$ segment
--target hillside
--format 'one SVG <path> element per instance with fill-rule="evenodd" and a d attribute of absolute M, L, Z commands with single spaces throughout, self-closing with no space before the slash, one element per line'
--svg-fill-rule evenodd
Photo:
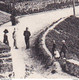
<path fill-rule="evenodd" d="M 10 15 L 7 13 L 0 11 L 0 25 L 1 25 L 9 21 L 10 19 Z"/>
<path fill-rule="evenodd" d="M 66 58 L 79 60 L 79 18 L 72 16 L 71 16 L 67 18 L 62 22 L 56 26 L 54 30 L 51 30 L 48 34 L 46 38 L 46 44 L 49 50 L 52 52 L 53 39 L 54 40 L 56 41 L 57 49 L 59 51 L 59 53 L 62 45 L 62 40 L 65 40 L 66 42 L 66 44 L 68 48 L 66 56 Z"/>

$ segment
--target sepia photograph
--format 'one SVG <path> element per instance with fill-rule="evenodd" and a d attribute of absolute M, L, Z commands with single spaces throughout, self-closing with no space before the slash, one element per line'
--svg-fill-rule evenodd
<path fill-rule="evenodd" d="M 75 80 L 79 79 L 79 0 L 0 0 L 0 79 L 45 79 L 71 79 Z"/>

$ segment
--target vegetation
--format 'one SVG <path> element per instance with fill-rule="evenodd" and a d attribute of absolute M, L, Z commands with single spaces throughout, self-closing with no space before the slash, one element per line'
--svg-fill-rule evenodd
<path fill-rule="evenodd" d="M 45 11 L 59 9 L 68 7 L 72 6 L 72 1 L 70 0 L 64 0 L 66 1 L 62 0 L 15 0 L 15 2 L 9 0 L 5 1 L 7 0 L 3 1 L 5 3 L 0 2 L 0 10 L 5 11 L 9 13 L 12 13 L 10 12 L 15 11 L 16 15 L 20 15 L 27 14 L 35 13 Z M 76 5 L 79 5 L 79 4 L 78 0 L 75 0 Z M 14 4 L 14 8 L 13 6 Z"/>

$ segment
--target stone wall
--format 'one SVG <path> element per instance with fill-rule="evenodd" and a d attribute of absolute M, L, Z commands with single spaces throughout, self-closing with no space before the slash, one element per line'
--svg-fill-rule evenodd
<path fill-rule="evenodd" d="M 47 29 L 46 27 L 45 29 L 41 30 L 39 34 L 35 40 L 32 44 L 32 51 L 34 55 L 35 59 L 39 60 L 41 63 L 42 66 L 43 64 L 45 69 L 47 69 L 51 64 L 52 66 L 52 61 L 50 57 L 43 47 L 42 41 L 42 37 L 44 33 Z M 36 57 L 35 58 L 35 56 L 36 56 Z"/>
<path fill-rule="evenodd" d="M 60 60 L 59 61 L 59 62 L 61 66 L 63 71 L 71 75 L 75 76 L 79 78 L 79 62 L 75 60 L 71 59 L 67 60 L 62 59 Z"/>
<path fill-rule="evenodd" d="M 77 41 L 78 38 L 73 38 L 74 36 L 70 30 L 72 31 L 71 28 L 71 24 L 73 29 L 73 33 L 74 31 L 75 30 L 77 31 L 78 28 L 77 25 L 78 27 L 77 23 L 73 24 L 75 23 L 72 22 L 74 17 L 75 21 L 79 21 L 78 18 L 72 16 L 64 20 L 68 20 L 67 21 L 65 25 L 64 21 L 60 23 L 56 26 L 55 27 L 54 29 L 50 30 L 48 34 L 47 34 L 45 38 L 46 39 L 45 42 L 46 40 L 46 45 L 49 51 L 52 53 L 52 50 L 53 40 L 57 41 L 56 42 L 57 47 L 56 48 L 59 52 L 61 49 L 61 45 L 62 45 L 61 41 L 64 40 L 66 40 L 67 44 L 66 45 L 68 44 L 69 45 L 71 43 L 68 41 L 72 41 L 73 46 L 71 45 L 70 46 L 71 47 L 70 49 L 68 45 L 68 48 L 69 50 L 66 54 L 66 59 L 65 59 L 61 58 L 63 59 L 60 58 L 56 59 L 60 64 L 63 71 L 71 75 L 75 76 L 79 78 L 79 64 L 78 60 L 79 62 L 78 54 L 75 54 L 79 52 L 77 51 L 78 52 L 74 52 L 75 50 L 74 51 L 74 46 L 75 46 L 75 49 L 76 47 L 76 45 L 74 45 L 75 44 L 74 43 L 78 44 Z M 62 28 L 63 32 L 59 32 L 58 29 L 61 30 Z M 65 31 L 67 28 L 67 32 Z M 70 33 L 70 35 L 69 33 L 68 35 L 69 31 Z M 68 21 L 68 25 L 67 23 Z M 52 27 L 54 27 L 53 25 Z M 76 29 L 74 28 L 77 28 L 77 29 Z M 75 24 L 75 27 L 74 26 Z"/>

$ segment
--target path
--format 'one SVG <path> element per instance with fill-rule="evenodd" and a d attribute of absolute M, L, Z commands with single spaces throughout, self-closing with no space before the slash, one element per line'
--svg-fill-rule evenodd
<path fill-rule="evenodd" d="M 23 58 L 23 54 L 24 54 L 20 49 L 18 50 L 13 49 L 11 52 L 12 56 L 13 64 L 13 70 L 15 74 L 15 78 L 24 78 L 25 74 L 25 66 Z"/>

